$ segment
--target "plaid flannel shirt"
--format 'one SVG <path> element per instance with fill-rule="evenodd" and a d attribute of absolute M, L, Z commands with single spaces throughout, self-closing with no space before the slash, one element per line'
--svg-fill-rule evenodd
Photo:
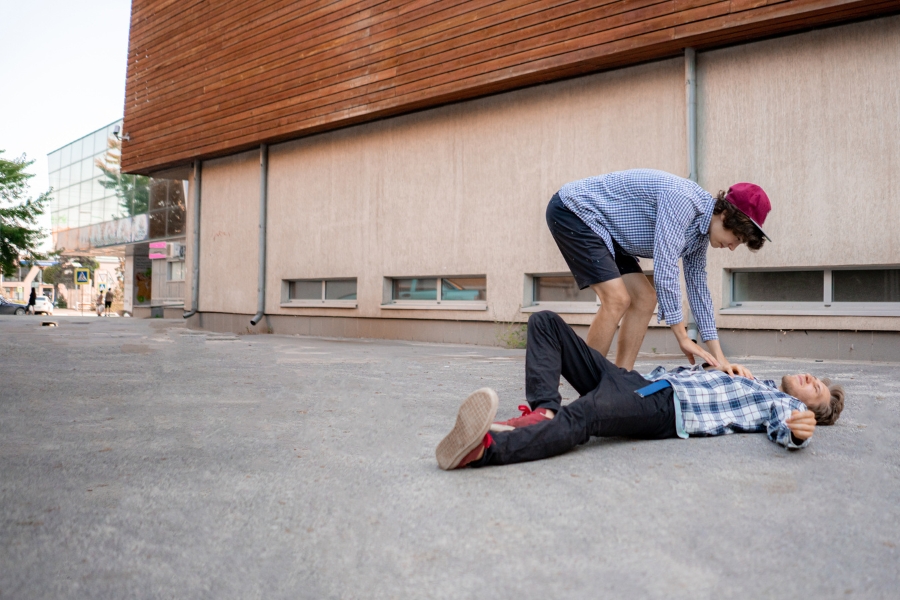
<path fill-rule="evenodd" d="M 771 380 L 763 380 L 732 376 L 717 370 L 705 371 L 697 365 L 691 368 L 680 367 L 668 373 L 661 365 L 644 378 L 653 381 L 664 379 L 672 386 L 680 407 L 683 429 L 678 431 L 695 436 L 715 436 L 736 433 L 766 432 L 769 439 L 787 448 L 795 449 L 807 446 L 809 439 L 795 445 L 786 422 L 793 410 L 805 411 L 808 407 L 796 398 L 778 390 L 776 383 Z"/>
<path fill-rule="evenodd" d="M 603 240 L 614 257 L 613 239 L 630 255 L 654 259 L 653 271 L 659 308 L 658 319 L 672 325 L 683 321 L 678 262 L 682 258 L 689 302 L 703 340 L 718 339 L 712 303 L 706 277 L 706 259 L 709 226 L 716 199 L 694 182 L 662 171 L 646 169 L 636 169 L 611 173 L 568 183 L 559 190 L 560 200 Z"/>

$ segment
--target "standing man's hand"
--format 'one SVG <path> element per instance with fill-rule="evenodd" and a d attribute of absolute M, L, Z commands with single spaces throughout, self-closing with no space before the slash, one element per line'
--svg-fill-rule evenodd
<path fill-rule="evenodd" d="M 744 366 L 736 363 L 729 363 L 726 359 L 724 364 L 720 365 L 719 370 L 733 376 L 741 376 L 749 379 L 753 379 L 755 378 L 750 370 Z"/>
<path fill-rule="evenodd" d="M 794 410 L 786 421 L 786 423 L 794 437 L 800 440 L 805 440 L 812 437 L 816 424 L 814 412 L 808 410 L 802 411 Z"/>
<path fill-rule="evenodd" d="M 676 337 L 680 348 L 687 358 L 690 364 L 695 365 L 695 357 L 700 357 L 704 361 L 715 367 L 719 367 L 721 362 L 715 357 L 689 338 L 683 322 L 671 325 L 671 328 Z"/>
<path fill-rule="evenodd" d="M 754 378 L 751 372 L 744 366 L 737 364 L 733 364 L 725 357 L 717 338 L 704 341 L 706 345 L 716 358 L 718 362 L 717 368 L 727 374 L 734 376 L 741 376 L 752 379 Z"/>
<path fill-rule="evenodd" d="M 678 342 L 680 348 L 687 358 L 690 364 L 695 365 L 695 357 L 700 357 L 704 361 L 714 366 L 718 367 L 720 364 L 713 355 L 706 351 L 696 343 L 686 337 L 683 339 L 679 339 Z"/>

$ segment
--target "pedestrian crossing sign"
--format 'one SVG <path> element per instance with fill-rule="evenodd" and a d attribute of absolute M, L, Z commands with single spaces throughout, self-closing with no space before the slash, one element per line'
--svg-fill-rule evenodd
<path fill-rule="evenodd" d="M 75 268 L 75 281 L 76 285 L 90 285 L 90 273 L 89 269 L 85 268 Z"/>

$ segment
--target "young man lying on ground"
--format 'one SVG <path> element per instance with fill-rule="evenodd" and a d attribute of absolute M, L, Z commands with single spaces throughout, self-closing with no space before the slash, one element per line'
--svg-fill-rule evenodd
<path fill-rule="evenodd" d="M 661 366 L 645 377 L 636 372 L 619 368 L 590 347 L 557 315 L 547 311 L 533 314 L 529 320 L 526 353 L 526 396 L 529 406 L 522 406 L 523 416 L 500 423 L 492 423 L 498 409 L 498 395 L 489 388 L 480 389 L 467 398 L 461 406 L 454 429 L 437 445 L 436 456 L 441 469 L 510 464 L 541 459 L 561 454 L 597 436 L 654 439 L 695 436 L 713 436 L 734 433 L 766 432 L 770 440 L 793 450 L 807 446 L 817 424 L 832 425 L 843 410 L 844 394 L 842 387 L 806 374 L 785 375 L 779 387 L 772 381 L 755 379 L 743 366 L 739 370 L 747 376 L 733 376 L 717 370 L 704 371 L 701 367 L 679 368 L 667 373 Z M 582 396 L 565 407 L 560 406 L 559 381 L 561 374 Z"/>

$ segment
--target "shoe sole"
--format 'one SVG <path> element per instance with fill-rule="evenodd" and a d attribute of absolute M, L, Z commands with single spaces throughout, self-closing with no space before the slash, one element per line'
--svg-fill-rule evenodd
<path fill-rule="evenodd" d="M 439 467 L 445 470 L 451 470 L 458 466 L 462 459 L 482 442 L 490 427 L 496 415 L 499 403 L 499 399 L 495 391 L 489 388 L 482 388 L 472 393 L 462 404 L 458 413 L 455 425 L 448 435 L 437 445 L 436 456 Z"/>

